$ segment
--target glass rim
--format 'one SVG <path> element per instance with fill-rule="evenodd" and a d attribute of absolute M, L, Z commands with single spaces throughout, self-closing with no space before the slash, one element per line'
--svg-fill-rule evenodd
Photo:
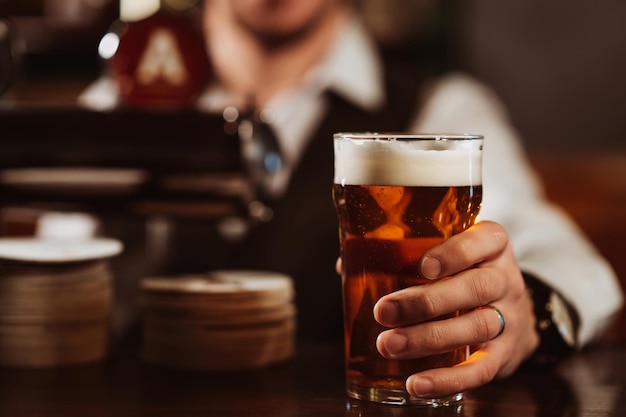
<path fill-rule="evenodd" d="M 448 140 L 452 141 L 461 140 L 483 140 L 485 136 L 481 134 L 459 133 L 417 133 L 395 132 L 338 132 L 333 134 L 333 139 L 348 139 L 365 140 L 369 139 L 390 140 L 433 140 L 444 141 Z"/>

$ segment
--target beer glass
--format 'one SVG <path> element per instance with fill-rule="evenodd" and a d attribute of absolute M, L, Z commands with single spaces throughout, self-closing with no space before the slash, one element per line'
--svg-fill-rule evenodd
<path fill-rule="evenodd" d="M 424 399 L 411 397 L 405 389 L 405 381 L 411 374 L 431 368 L 450 367 L 467 359 L 468 348 L 411 360 L 386 360 L 376 349 L 376 338 L 385 328 L 374 320 L 373 306 L 384 295 L 408 287 L 433 282 L 418 275 L 418 262 L 426 250 L 471 226 L 477 217 L 482 199 L 482 135 L 421 135 L 378 133 L 335 133 L 334 138 L 334 173 L 333 200 L 338 214 L 342 264 L 346 380 L 348 397 L 392 404 L 412 404 L 436 406 L 456 403 L 462 399 L 462 392 L 445 398 Z"/>

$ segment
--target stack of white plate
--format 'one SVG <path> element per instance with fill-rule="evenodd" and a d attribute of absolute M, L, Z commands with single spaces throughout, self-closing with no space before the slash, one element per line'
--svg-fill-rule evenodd
<path fill-rule="evenodd" d="M 113 298 L 112 279 L 107 258 L 120 253 L 122 245 L 118 241 L 110 239 L 78 240 L 0 239 L 0 365 L 19 367 L 47 367 L 71 365 L 98 361 L 104 358 L 107 352 L 110 324 L 110 312 Z"/>
<path fill-rule="evenodd" d="M 295 347 L 296 311 L 293 301 L 294 291 L 290 277 L 275 273 L 255 271 L 215 271 L 205 275 L 195 276 L 161 277 L 147 278 L 142 281 L 141 302 L 143 317 L 143 333 L 142 356 L 146 362 L 174 368 L 197 370 L 233 370 L 262 368 L 288 359 L 293 355 Z"/>

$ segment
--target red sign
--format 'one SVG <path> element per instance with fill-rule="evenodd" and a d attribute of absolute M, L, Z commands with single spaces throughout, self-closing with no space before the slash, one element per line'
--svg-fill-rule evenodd
<path fill-rule="evenodd" d="M 110 69 L 120 85 L 121 103 L 132 106 L 171 106 L 178 107 L 191 105 L 210 78 L 210 67 L 202 35 L 188 19 L 161 11 L 149 17 L 136 22 L 124 23 L 118 32 L 119 38 L 119 46 L 110 61 Z"/>

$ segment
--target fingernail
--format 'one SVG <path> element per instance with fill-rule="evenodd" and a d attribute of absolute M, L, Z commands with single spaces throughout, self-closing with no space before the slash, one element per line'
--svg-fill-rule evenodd
<path fill-rule="evenodd" d="M 396 302 L 383 301 L 375 306 L 375 313 L 377 321 L 384 326 L 390 327 L 394 326 L 398 319 L 399 315 L 399 309 Z"/>
<path fill-rule="evenodd" d="M 418 397 L 430 397 L 433 390 L 433 382 L 429 379 L 418 376 L 413 376 L 409 382 L 410 386 L 409 390 L 412 395 Z"/>
<path fill-rule="evenodd" d="M 424 277 L 428 279 L 434 279 L 438 278 L 442 270 L 442 266 L 440 260 L 433 257 L 427 256 L 422 260 L 421 267 L 421 272 Z"/>
<path fill-rule="evenodd" d="M 384 348 L 386 352 L 390 355 L 395 355 L 403 352 L 407 347 L 408 343 L 408 339 L 404 335 L 392 332 L 386 336 L 384 343 Z"/>

